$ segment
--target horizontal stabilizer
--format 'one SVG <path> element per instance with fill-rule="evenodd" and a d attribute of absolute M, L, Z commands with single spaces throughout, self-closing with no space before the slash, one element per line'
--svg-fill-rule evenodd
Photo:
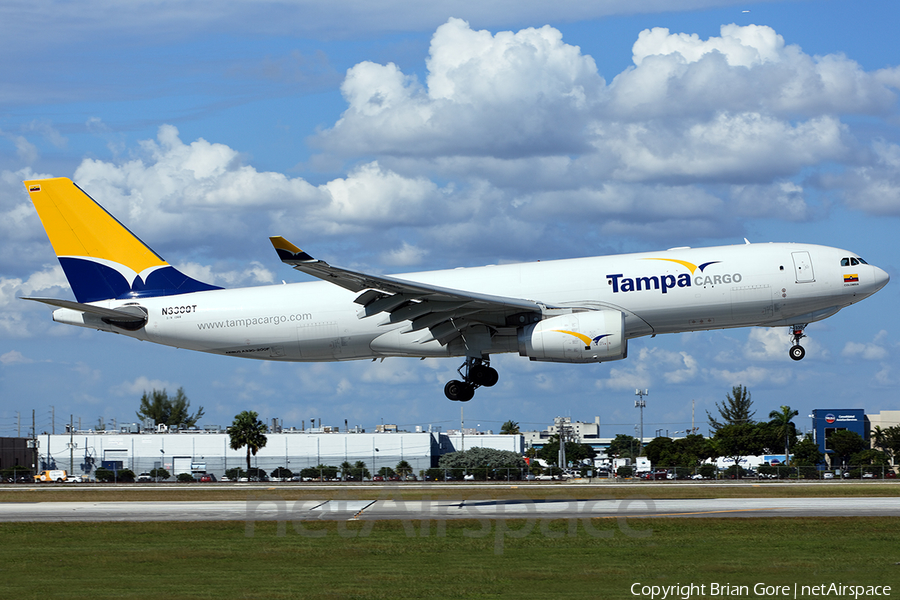
<path fill-rule="evenodd" d="M 147 322 L 147 311 L 140 306 L 134 305 L 113 309 L 61 299 L 29 297 L 23 297 L 22 299 L 35 301 L 54 306 L 97 316 L 107 324 L 118 326 L 124 329 L 133 330 L 139 329 Z"/>

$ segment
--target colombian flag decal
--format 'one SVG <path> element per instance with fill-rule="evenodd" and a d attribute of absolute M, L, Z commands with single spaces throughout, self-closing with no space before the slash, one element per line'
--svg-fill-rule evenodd
<path fill-rule="evenodd" d="M 859 281 L 858 274 L 845 274 L 843 277 L 844 283 L 858 283 Z"/>

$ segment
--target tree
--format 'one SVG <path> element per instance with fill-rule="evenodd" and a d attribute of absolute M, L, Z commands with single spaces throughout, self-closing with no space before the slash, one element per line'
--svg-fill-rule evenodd
<path fill-rule="evenodd" d="M 681 438 L 677 439 L 673 441 L 673 450 L 675 454 L 676 465 L 688 467 L 695 467 L 705 460 L 716 456 L 716 452 L 712 442 L 710 439 L 698 434 L 691 434 Z"/>
<path fill-rule="evenodd" d="M 740 459 L 744 456 L 760 454 L 764 450 L 761 434 L 761 429 L 752 423 L 724 425 L 718 430 L 713 438 L 715 447 L 719 455 L 733 458 L 735 465 L 740 465 Z M 741 470 L 737 470 L 739 475 Z"/>
<path fill-rule="evenodd" d="M 270 475 L 273 479 L 278 480 L 289 480 L 293 475 L 292 471 L 284 467 L 278 467 L 272 471 Z"/>
<path fill-rule="evenodd" d="M 883 451 L 872 449 L 865 449 L 850 456 L 850 464 L 856 466 L 867 465 L 884 466 L 888 466 L 889 462 L 887 454 Z"/>
<path fill-rule="evenodd" d="M 242 469 L 238 468 L 230 468 L 225 471 L 225 476 L 228 480 L 237 482 L 242 478 L 248 476 L 246 472 Z"/>
<path fill-rule="evenodd" d="M 615 438 L 611 441 L 606 454 L 611 457 L 632 458 L 636 458 L 639 445 L 637 438 L 629 435 L 621 434 L 617 434 Z"/>
<path fill-rule="evenodd" d="M 779 411 L 774 410 L 769 413 L 770 424 L 774 429 L 779 438 L 784 440 L 785 462 L 789 463 L 790 439 L 796 440 L 796 428 L 791 419 L 799 414 L 798 410 L 793 410 L 788 406 L 782 405 Z"/>
<path fill-rule="evenodd" d="M 308 467 L 301 470 L 300 475 L 303 480 L 314 480 L 318 479 L 327 480 L 332 480 L 337 478 L 339 467 L 326 465 L 320 463 L 320 464 L 314 467 Z"/>
<path fill-rule="evenodd" d="M 852 455 L 866 449 L 867 445 L 864 439 L 858 433 L 843 429 L 838 429 L 833 431 L 826 441 L 827 447 L 833 451 L 835 456 L 839 458 L 844 465 L 848 458 Z"/>
<path fill-rule="evenodd" d="M 412 474 L 413 469 L 409 463 L 405 460 L 401 460 L 396 466 L 395 469 L 396 473 L 401 477 L 405 478 Z"/>
<path fill-rule="evenodd" d="M 824 460 L 824 454 L 820 451 L 818 446 L 813 440 L 811 434 L 806 434 L 803 439 L 796 443 L 793 449 L 793 463 L 797 466 L 814 466 L 820 463 Z"/>
<path fill-rule="evenodd" d="M 592 446 L 575 442 L 566 442 L 565 447 L 565 456 L 567 461 L 576 464 L 581 463 L 586 459 L 592 459 L 596 456 L 596 452 Z M 550 437 L 548 441 L 538 452 L 538 457 L 554 465 L 559 459 L 559 437 L 554 435 Z M 566 468 L 568 465 L 557 465 L 562 468 Z"/>
<path fill-rule="evenodd" d="M 230 442 L 230 448 L 237 450 L 246 446 L 247 450 L 246 454 L 247 472 L 250 471 L 251 454 L 256 455 L 258 450 L 266 446 L 267 440 L 266 436 L 267 426 L 258 419 L 258 414 L 254 411 L 243 411 L 236 416 L 229 430 Z"/>
<path fill-rule="evenodd" d="M 360 481 L 372 477 L 366 465 L 363 461 L 357 461 L 352 464 L 345 460 L 339 467 L 342 474 L 342 478 L 346 481 Z"/>
<path fill-rule="evenodd" d="M 361 461 L 356 461 L 353 466 L 352 472 L 358 480 L 369 479 L 371 478 L 371 474 L 367 467 L 365 462 Z"/>
<path fill-rule="evenodd" d="M 900 426 L 894 426 L 884 429 L 877 425 L 873 431 L 873 443 L 874 447 L 879 448 L 887 454 L 890 460 L 895 460 L 900 454 Z"/>
<path fill-rule="evenodd" d="M 511 451 L 499 450 L 488 448 L 476 447 L 465 451 L 448 453 L 440 457 L 438 467 L 445 470 L 455 470 L 458 477 L 462 472 L 473 473 L 480 479 L 498 476 L 505 479 L 509 470 L 515 470 L 516 477 L 527 467 L 523 458 L 517 453 Z"/>
<path fill-rule="evenodd" d="M 745 386 L 738 385 L 733 387 L 732 392 L 726 395 L 726 402 L 721 405 L 717 402 L 716 406 L 719 412 L 722 422 L 716 419 L 707 411 L 708 418 L 710 429 L 716 432 L 724 426 L 728 425 L 745 424 L 752 424 L 755 413 L 750 411 L 752 404 L 751 396 Z"/>
<path fill-rule="evenodd" d="M 145 391 L 140 400 L 140 408 L 136 413 L 139 419 L 152 419 L 156 425 L 162 424 L 184 428 L 194 427 L 199 419 L 203 416 L 204 410 L 202 406 L 192 416 L 189 412 L 190 402 L 184 393 L 184 389 L 179 387 L 174 398 L 169 398 L 165 388 L 161 391 L 154 389 L 149 394 Z"/>
<path fill-rule="evenodd" d="M 654 467 L 663 467 L 674 466 L 677 464 L 674 450 L 674 443 L 671 438 L 659 436 L 644 445 L 644 454 Z"/>
<path fill-rule="evenodd" d="M 156 480 L 160 479 L 165 480 L 169 479 L 171 475 L 167 469 L 163 468 L 153 468 L 148 474 Z"/>
<path fill-rule="evenodd" d="M 501 426 L 500 433 L 503 434 L 519 434 L 520 432 L 519 426 L 518 422 L 508 420 Z"/>

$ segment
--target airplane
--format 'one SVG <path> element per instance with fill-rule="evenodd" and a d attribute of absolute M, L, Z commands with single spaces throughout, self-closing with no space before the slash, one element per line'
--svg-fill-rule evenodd
<path fill-rule="evenodd" d="M 168 346 L 228 356 L 275 361 L 338 361 L 392 357 L 463 357 L 458 379 L 447 382 L 443 391 L 449 400 L 470 401 L 477 388 L 495 386 L 500 375 L 491 365 L 491 355 L 514 352 L 535 362 L 597 363 L 627 358 L 628 339 L 661 334 L 756 326 L 791 328 L 790 358 L 800 361 L 806 353 L 800 342 L 808 324 L 826 318 L 882 289 L 890 276 L 850 251 L 802 243 L 752 243 L 694 249 L 685 247 L 661 251 L 379 276 L 334 266 L 315 258 L 279 235 L 269 239 L 282 262 L 321 281 L 227 289 L 195 280 L 171 266 L 68 178 L 54 178 L 24 182 L 76 299 L 26 298 L 55 307 L 53 321 L 115 333 Z"/>

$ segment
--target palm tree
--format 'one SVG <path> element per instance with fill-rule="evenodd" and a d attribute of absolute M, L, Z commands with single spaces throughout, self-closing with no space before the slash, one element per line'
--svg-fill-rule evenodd
<path fill-rule="evenodd" d="M 793 410 L 788 406 L 782 405 L 779 411 L 774 410 L 769 413 L 770 422 L 775 428 L 778 435 L 779 439 L 784 439 L 785 443 L 785 462 L 789 463 L 789 438 L 792 432 L 796 431 L 791 419 L 799 414 L 797 410 Z"/>
<path fill-rule="evenodd" d="M 501 426 L 500 433 L 503 434 L 520 434 L 519 426 L 518 422 L 508 420 Z"/>
<path fill-rule="evenodd" d="M 247 467 L 247 472 L 250 472 L 251 453 L 255 456 L 260 448 L 265 447 L 268 438 L 264 435 L 267 431 L 267 427 L 263 422 L 258 419 L 258 414 L 254 411 L 244 411 L 237 415 L 229 430 L 231 449 L 238 450 L 246 445 L 247 449 L 246 457 Z"/>
<path fill-rule="evenodd" d="M 410 464 L 406 460 L 402 460 L 396 465 L 395 469 L 396 473 L 402 477 L 405 478 L 411 474 L 413 470 Z"/>

